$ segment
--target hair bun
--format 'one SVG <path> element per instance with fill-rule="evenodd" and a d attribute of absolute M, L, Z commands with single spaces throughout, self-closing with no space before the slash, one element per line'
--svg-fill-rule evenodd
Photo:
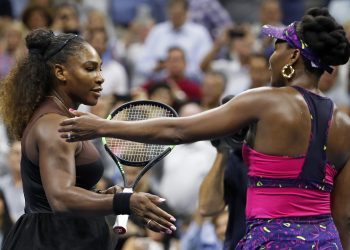
<path fill-rule="evenodd" d="M 32 53 L 44 55 L 49 46 L 50 46 L 51 42 L 55 35 L 54 34 L 51 30 L 43 29 L 36 29 L 29 33 L 26 38 L 26 45 L 30 53 Z"/>
<path fill-rule="evenodd" d="M 322 62 L 325 64 L 334 66 L 344 64 L 349 60 L 350 52 L 350 45 L 347 39 L 346 34 L 342 26 L 338 24 L 332 16 L 328 12 L 327 8 L 311 8 L 302 19 L 300 23 L 300 31 L 302 35 L 303 39 L 313 52 L 318 55 Z"/>

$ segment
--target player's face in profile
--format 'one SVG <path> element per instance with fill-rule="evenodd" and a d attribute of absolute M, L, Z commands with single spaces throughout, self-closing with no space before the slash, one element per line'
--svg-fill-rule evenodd
<path fill-rule="evenodd" d="M 102 62 L 100 57 L 94 48 L 90 45 L 86 43 L 85 48 L 77 52 L 76 56 L 72 56 L 68 61 L 66 66 L 67 76 L 67 84 L 66 89 L 68 93 L 76 102 L 92 106 L 96 104 L 101 94 L 103 80 L 101 69 Z"/>
<path fill-rule="evenodd" d="M 288 59 L 289 59 L 288 55 L 290 55 L 290 49 L 287 44 L 288 43 L 278 40 L 275 43 L 275 48 L 273 53 L 270 57 L 269 61 L 269 65 L 271 73 L 271 85 L 275 87 L 287 86 L 286 85 L 286 80 L 282 75 L 282 69 L 287 63 L 288 65 Z"/>

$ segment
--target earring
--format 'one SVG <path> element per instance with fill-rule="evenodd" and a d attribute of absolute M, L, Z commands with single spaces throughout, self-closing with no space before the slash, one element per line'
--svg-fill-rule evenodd
<path fill-rule="evenodd" d="M 293 76 L 295 72 L 294 68 L 292 67 L 293 66 L 288 64 L 286 65 L 282 68 L 282 73 L 283 77 L 285 77 L 287 79 L 291 79 Z"/>

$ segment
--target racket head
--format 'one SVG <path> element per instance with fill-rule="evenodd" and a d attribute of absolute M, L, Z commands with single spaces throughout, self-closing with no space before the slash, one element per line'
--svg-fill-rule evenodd
<path fill-rule="evenodd" d="M 117 138 L 103 137 L 102 141 L 107 151 L 113 154 L 119 162 L 124 165 L 138 167 L 142 167 L 146 165 L 170 147 L 174 145 L 165 145 L 141 143 Z M 163 103 L 149 100 L 138 100 L 126 103 L 122 105 L 110 113 L 110 114 L 107 118 L 108 120 L 131 121 L 137 121 L 165 117 L 176 117 L 178 116 L 175 110 L 171 107 Z"/>
<path fill-rule="evenodd" d="M 116 163 L 122 175 L 124 183 L 124 192 L 132 192 L 141 179 L 149 169 L 162 159 L 170 152 L 174 145 L 167 145 L 149 144 L 130 141 L 117 138 L 103 137 L 102 141 L 106 150 L 111 156 Z M 174 109 L 162 103 L 148 100 L 139 100 L 126 103 L 111 112 L 107 119 L 111 120 L 128 121 L 137 121 L 165 117 L 177 117 L 178 115 Z M 112 230 L 117 234 L 121 235 L 127 233 L 127 227 L 128 215 L 118 215 Z"/>

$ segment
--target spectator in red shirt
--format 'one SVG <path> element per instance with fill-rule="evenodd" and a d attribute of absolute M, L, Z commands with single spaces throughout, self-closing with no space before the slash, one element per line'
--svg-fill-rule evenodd
<path fill-rule="evenodd" d="M 185 76 L 186 63 L 185 54 L 184 50 L 178 47 L 171 47 L 168 51 L 166 59 L 163 64 L 165 72 L 165 76 L 162 82 L 167 82 L 170 86 L 175 94 L 176 98 L 182 101 L 194 101 L 198 102 L 201 98 L 201 88 L 200 84 L 190 79 Z M 158 83 L 152 80 L 145 83 L 141 87 L 147 90 L 153 85 Z"/>

